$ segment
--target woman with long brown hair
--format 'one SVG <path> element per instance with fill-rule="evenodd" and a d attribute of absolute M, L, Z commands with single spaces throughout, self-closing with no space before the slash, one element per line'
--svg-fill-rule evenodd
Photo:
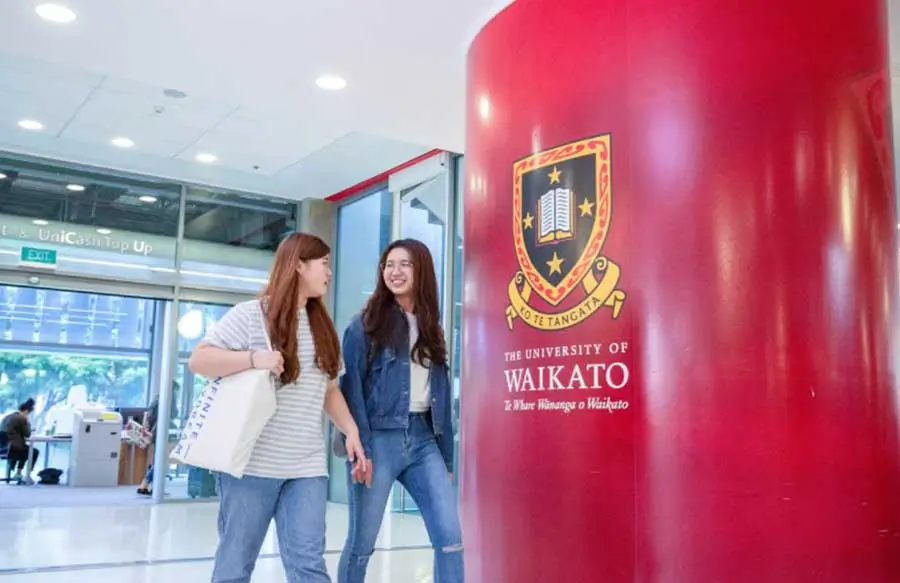
<path fill-rule="evenodd" d="M 336 382 L 343 369 L 337 332 L 322 300 L 331 277 L 330 248 L 320 238 L 297 232 L 283 241 L 277 251 L 268 284 L 259 299 L 240 303 L 227 312 L 194 351 L 188 365 L 193 372 L 211 378 L 231 375 L 250 369 L 270 370 L 276 377 L 277 409 L 256 443 L 244 475 L 241 479 L 224 474 L 217 475 L 220 503 L 218 522 L 219 540 L 212 579 L 213 583 L 248 583 L 270 524 L 275 520 L 281 557 L 289 583 L 330 582 L 324 562 L 326 518 L 327 471 L 322 418 L 324 410 L 346 437 L 348 458 L 356 461 L 361 472 L 365 463 L 357 427 Z M 267 334 L 274 352 L 267 349 Z"/>
<path fill-rule="evenodd" d="M 357 425 L 368 462 L 364 465 L 348 460 L 349 532 L 339 563 L 338 583 L 363 583 L 389 497 L 395 481 L 399 481 L 414 499 L 422 515 L 434 550 L 434 580 L 443 583 L 464 582 L 462 540 L 455 493 L 452 485 L 453 453 L 452 397 L 449 379 L 447 350 L 440 319 L 438 288 L 431 254 L 423 242 L 405 238 L 389 245 L 382 255 L 376 289 L 361 314 L 353 320 L 344 334 L 343 349 L 347 369 L 340 385 Z"/>

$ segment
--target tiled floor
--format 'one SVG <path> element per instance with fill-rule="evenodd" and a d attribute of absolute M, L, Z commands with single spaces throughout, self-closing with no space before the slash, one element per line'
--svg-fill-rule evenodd
<path fill-rule="evenodd" d="M 179 561 L 153 565 L 48 571 L 17 574 L 9 578 L 10 583 L 115 583 L 161 583 L 181 581 L 195 583 L 203 583 L 209 580 L 212 564 L 208 561 Z M 432 553 L 425 550 L 393 550 L 375 553 L 371 561 L 366 583 L 432 583 Z M 259 560 L 252 583 L 286 583 L 286 578 L 279 559 L 272 556 Z M 337 553 L 325 556 L 332 579 L 336 578 Z M 1 582 L 8 578 L 0 575 Z"/>
<path fill-rule="evenodd" d="M 216 544 L 215 522 L 217 507 L 215 503 L 176 503 L 152 506 L 144 505 L 70 508 L 0 509 L 0 539 L 5 541 L 0 547 L 0 583 L 12 575 L 16 583 L 84 582 L 101 583 L 135 583 L 167 581 L 207 581 Z M 367 581 L 371 583 L 411 583 L 430 582 L 432 555 L 422 520 L 416 516 L 391 514 L 385 518 Z M 347 511 L 344 505 L 329 505 L 326 561 L 333 573 L 347 530 Z M 272 528 L 265 543 L 254 582 L 282 583 L 286 580 L 277 555 L 277 543 Z"/>

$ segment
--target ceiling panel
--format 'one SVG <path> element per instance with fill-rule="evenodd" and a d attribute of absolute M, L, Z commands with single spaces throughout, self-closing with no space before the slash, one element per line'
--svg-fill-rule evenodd
<path fill-rule="evenodd" d="M 45 97 L 37 98 L 24 94 L 0 91 L 0 132 L 0 136 L 7 134 L 14 134 L 26 140 L 30 138 L 27 133 L 17 127 L 18 121 L 25 119 L 39 121 L 45 126 L 43 132 L 45 134 L 54 135 L 61 131 L 67 122 L 76 112 L 79 104 L 62 103 Z"/>
<path fill-rule="evenodd" d="M 267 151 L 255 150 L 251 148 L 222 146 L 220 141 L 210 145 L 204 137 L 195 145 L 183 151 L 178 158 L 186 163 L 194 164 L 196 155 L 200 153 L 210 153 L 215 152 L 216 159 L 215 166 L 253 174 L 259 176 L 272 177 L 277 174 L 279 170 L 295 162 L 298 158 L 288 153 L 282 155 L 272 154 Z"/>
<path fill-rule="evenodd" d="M 44 63 L 30 59 L 19 59 L 0 54 L 0 132 L 21 131 L 16 126 L 19 120 L 28 119 L 38 121 L 45 125 L 44 132 L 54 135 L 63 129 L 65 125 L 76 113 L 95 88 L 102 82 L 102 76 L 94 74 L 69 70 L 51 63 Z"/>
<path fill-rule="evenodd" d="M 357 131 L 363 112 L 348 113 L 333 104 L 345 97 L 317 91 L 305 102 L 316 114 L 307 113 L 305 107 L 275 106 L 269 108 L 188 95 L 176 99 L 164 94 L 165 88 L 116 77 L 73 72 L 52 64 L 6 56 L 0 61 L 7 85 L 16 89 L 4 92 L 0 83 L 0 148 L 17 153 L 44 156 L 174 179 L 291 198 L 327 196 L 403 162 L 431 148 Z M 23 132 L 15 124 L 21 118 L 35 118 L 47 125 L 42 132 Z M 121 136 L 135 141 L 135 147 L 125 150 L 112 146 L 111 139 Z M 194 161 L 199 152 L 215 154 L 217 162 L 206 165 Z"/>
<path fill-rule="evenodd" d="M 279 124 L 270 119 L 250 119 L 241 109 L 203 135 L 190 150 L 183 153 L 184 159 L 192 159 L 198 151 L 213 152 L 219 157 L 219 163 L 265 175 L 273 175 L 286 166 L 293 163 L 328 144 L 351 130 L 341 124 L 335 124 L 325 127 L 318 123 L 298 124 L 292 121 Z"/>
<path fill-rule="evenodd" d="M 357 184 L 427 152 L 430 148 L 361 133 L 353 133 L 339 139 L 281 171 L 278 176 L 284 183 L 293 185 L 292 191 L 297 198 L 316 198 L 327 197 L 352 185 Z"/>
<path fill-rule="evenodd" d="M 297 198 L 329 195 L 436 147 L 460 151 L 463 143 L 465 49 L 476 30 L 510 0 L 457 0 L 452 3 L 424 3 L 419 0 L 311 0 L 299 3 L 294 0 L 222 1 L 213 10 L 206 0 L 155 0 L 151 2 L 111 2 L 107 0 L 66 0 L 79 18 L 64 27 L 44 22 L 34 14 L 34 1 L 5 2 L 0 28 L 0 146 L 11 151 L 240 190 Z M 327 73 L 343 75 L 350 83 L 344 92 L 325 92 L 315 86 L 315 77 Z M 38 118 L 48 126 L 41 134 L 25 134 L 14 125 L 22 117 Z M 111 147 L 108 140 L 122 134 L 137 142 L 131 151 Z M 217 163 L 203 166 L 193 159 L 200 150 L 217 155 Z M 164 96 L 166 88 L 186 93 L 182 100 Z"/>
<path fill-rule="evenodd" d="M 75 93 L 74 98 L 83 99 L 91 90 L 102 82 L 104 75 L 69 67 L 51 62 L 0 52 L 0 88 L 11 89 L 24 93 L 37 94 L 42 94 L 46 91 L 62 90 Z"/>
<path fill-rule="evenodd" d="M 187 100 L 176 102 L 150 98 L 143 95 L 106 89 L 105 84 L 93 92 L 84 104 L 78 115 L 90 123 L 94 123 L 98 120 L 113 120 L 117 123 L 122 121 L 156 119 L 171 125 L 199 130 L 206 130 L 225 119 L 237 106 L 215 108 L 192 104 Z"/>

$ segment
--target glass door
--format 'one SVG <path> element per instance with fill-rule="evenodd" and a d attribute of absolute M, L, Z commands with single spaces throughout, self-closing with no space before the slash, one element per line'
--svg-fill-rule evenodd
<path fill-rule="evenodd" d="M 443 301 L 444 273 L 448 211 L 449 203 L 446 190 L 446 176 L 438 176 L 404 190 L 400 193 L 400 238 L 412 238 L 422 241 L 431 252 L 437 273 L 438 287 L 441 294 L 439 301 Z"/>
<path fill-rule="evenodd" d="M 381 252 L 390 241 L 407 237 L 421 240 L 432 253 L 437 273 L 444 328 L 448 335 L 447 342 L 452 347 L 452 311 L 448 303 L 453 295 L 449 288 L 450 276 L 447 266 L 454 247 L 452 239 L 454 218 L 451 194 L 451 178 L 449 170 L 452 164 L 449 154 L 442 153 L 391 175 L 386 188 L 377 188 L 341 205 L 337 213 L 337 221 L 334 316 L 339 335 L 343 332 L 352 317 L 360 311 L 371 294 L 380 275 L 377 268 Z M 329 435 L 330 488 L 329 501 L 347 503 L 347 474 L 345 460 L 331 455 Z M 399 484 L 394 487 L 389 508 L 395 512 L 418 512 L 411 497 Z"/>
<path fill-rule="evenodd" d="M 451 294 L 448 303 L 452 325 L 450 329 L 450 347 L 451 383 L 453 394 L 454 425 L 457 430 L 454 435 L 454 485 L 457 490 L 460 482 L 460 446 L 458 429 L 460 425 L 460 396 L 461 360 L 463 289 L 463 253 L 464 245 L 463 232 L 464 224 L 463 201 L 463 156 L 455 158 L 452 190 L 453 194 L 454 223 L 451 231 L 449 252 L 452 256 L 451 273 L 447 276 L 450 281 Z"/>
<path fill-rule="evenodd" d="M 38 464 L 21 477 L 28 482 L 42 469 L 53 468 L 62 471 L 61 481 L 67 483 L 77 460 L 70 455 L 70 446 L 77 429 L 76 410 L 95 409 L 120 412 L 124 422 L 133 417 L 140 421 L 149 404 L 156 338 L 153 322 L 165 300 L 137 295 L 143 288 L 94 286 L 95 292 L 77 291 L 85 282 L 60 278 L 55 283 L 65 287 L 53 288 L 32 286 L 0 285 L 0 415 L 4 417 L 28 399 L 34 399 L 35 409 L 30 419 L 33 437 L 40 440 L 35 447 L 39 455 Z M 146 463 L 146 452 L 122 445 L 109 462 L 118 465 L 117 485 L 129 485 L 130 473 L 141 474 Z"/>
<path fill-rule="evenodd" d="M 448 240 L 453 230 L 453 219 L 451 201 L 451 188 L 449 155 L 442 154 L 410 169 L 391 177 L 391 189 L 398 207 L 395 213 L 395 228 L 396 238 L 412 238 L 423 242 L 431 253 L 435 267 L 443 318 L 443 327 L 447 336 L 448 347 L 452 345 L 452 325 L 449 317 L 451 312 L 448 302 L 453 293 L 447 289 L 450 278 L 447 272 L 447 261 L 448 251 L 452 253 L 452 241 Z M 407 491 L 397 482 L 392 493 L 391 508 L 395 513 L 418 513 L 418 507 Z"/>
<path fill-rule="evenodd" d="M 237 297 L 228 304 L 183 300 L 178 301 L 175 332 L 177 347 L 177 357 L 172 368 L 172 380 L 169 392 L 169 422 L 165 445 L 166 451 L 165 499 L 170 500 L 202 500 L 216 497 L 213 478 L 209 471 L 189 467 L 169 461 L 168 455 L 177 443 L 195 402 L 205 386 L 206 379 L 191 372 L 187 365 L 191 352 L 204 338 L 209 328 L 225 314 L 232 304 L 243 299 Z"/>

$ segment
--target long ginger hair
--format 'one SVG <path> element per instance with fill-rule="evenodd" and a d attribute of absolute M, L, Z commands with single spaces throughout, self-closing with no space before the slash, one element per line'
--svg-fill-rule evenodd
<path fill-rule="evenodd" d="M 330 247 L 319 237 L 304 233 L 294 233 L 281 242 L 277 250 L 267 286 L 263 290 L 261 299 L 264 305 L 268 331 L 274 349 L 282 353 L 284 360 L 284 370 L 281 376 L 281 382 L 288 383 L 296 381 L 300 373 L 298 349 L 299 297 L 301 278 L 298 271 L 300 262 L 321 259 L 330 254 Z M 319 369 L 332 378 L 338 377 L 340 363 L 340 344 L 333 322 L 321 298 L 307 298 L 306 309 L 315 347 L 315 361 Z"/>
<path fill-rule="evenodd" d="M 392 242 L 384 251 L 379 262 L 379 273 L 375 289 L 363 311 L 363 327 L 376 350 L 388 347 L 398 348 L 409 339 L 409 326 L 393 294 L 384 282 L 384 267 L 390 252 L 396 248 L 406 249 L 412 260 L 414 314 L 417 320 L 419 332 L 418 338 L 411 350 L 411 358 L 421 365 L 434 364 L 443 365 L 447 364 L 447 348 L 440 320 L 439 296 L 434 263 L 430 252 L 426 245 L 415 239 L 403 239 Z"/>

